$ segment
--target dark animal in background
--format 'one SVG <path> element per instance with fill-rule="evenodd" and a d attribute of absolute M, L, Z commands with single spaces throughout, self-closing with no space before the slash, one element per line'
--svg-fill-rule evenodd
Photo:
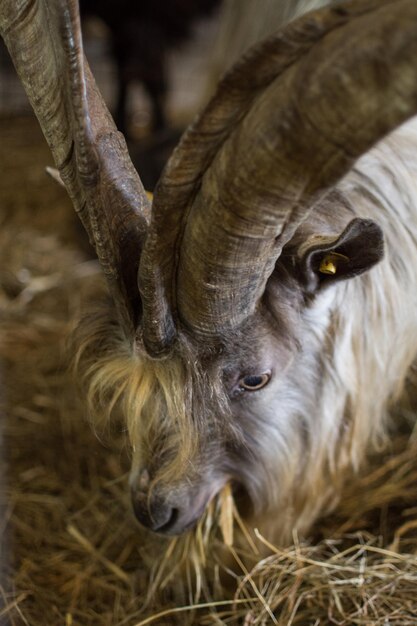
<path fill-rule="evenodd" d="M 127 102 L 129 86 L 134 81 L 141 83 L 150 97 L 153 115 L 152 130 L 158 131 L 166 127 L 165 104 L 168 86 L 167 67 L 167 57 L 170 50 L 177 47 L 189 38 L 196 20 L 210 14 L 219 4 L 218 0 L 81 0 L 80 7 L 82 17 L 93 16 L 100 18 L 106 25 L 110 33 L 112 50 L 117 69 L 117 101 L 114 116 L 117 128 L 127 136 L 129 125 L 127 113 Z"/>

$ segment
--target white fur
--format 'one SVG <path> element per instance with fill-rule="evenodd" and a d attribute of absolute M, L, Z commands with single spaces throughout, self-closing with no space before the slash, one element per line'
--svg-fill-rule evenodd
<path fill-rule="evenodd" d="M 319 296 L 303 315 L 303 339 L 301 351 L 284 379 L 272 384 L 262 403 L 268 398 L 269 405 L 265 412 L 270 423 L 262 443 L 264 472 L 268 479 L 268 489 L 263 494 L 268 500 L 261 518 L 252 520 L 259 525 L 264 525 L 277 541 L 290 536 L 293 528 L 305 531 L 319 514 L 334 505 L 342 482 L 353 471 L 357 471 L 367 452 L 385 440 L 389 427 L 389 412 L 402 400 L 406 380 L 417 354 L 417 117 L 393 133 L 359 161 L 338 187 L 355 208 L 357 216 L 375 220 L 383 229 L 386 241 L 385 259 L 364 275 L 334 285 Z"/>

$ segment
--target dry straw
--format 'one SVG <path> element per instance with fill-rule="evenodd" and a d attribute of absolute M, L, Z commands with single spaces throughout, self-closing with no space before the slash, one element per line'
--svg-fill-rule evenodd
<path fill-rule="evenodd" d="M 141 532 L 132 517 L 126 486 L 129 461 L 123 428 L 118 425 L 100 441 L 91 431 L 66 368 L 65 342 L 74 320 L 86 303 L 102 295 L 103 285 L 96 265 L 86 258 L 77 242 L 75 221 L 63 191 L 44 176 L 42 165 L 50 159 L 31 121 L 20 120 L 18 125 L 1 123 L 0 163 L 6 172 L 0 194 L 0 393 L 3 435 L 2 486 L 0 623 L 15 625 L 107 626 L 133 626 L 182 624 L 299 625 L 413 625 L 417 623 L 417 444 L 408 427 L 394 436 L 391 449 L 383 451 L 348 486 L 334 515 L 321 522 L 307 541 L 294 536 L 293 545 L 284 549 L 272 545 L 258 531 L 247 528 L 236 510 L 229 487 L 213 502 L 195 531 L 184 538 L 171 540 L 154 539 Z"/>

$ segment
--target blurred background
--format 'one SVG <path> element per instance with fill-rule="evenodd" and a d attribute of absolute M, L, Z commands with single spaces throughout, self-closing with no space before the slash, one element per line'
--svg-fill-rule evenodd
<path fill-rule="evenodd" d="M 134 0 L 80 0 L 85 51 L 100 90 L 120 130 L 124 133 L 147 188 L 153 188 L 163 163 L 177 140 L 180 132 L 190 121 L 206 97 L 211 50 L 218 33 L 222 0 L 143 0 L 139 2 Z M 8 55 L 7 49 L 1 43 L 0 54 L 0 115 L 14 118 L 31 115 L 31 109 Z"/>
<path fill-rule="evenodd" d="M 324 4 L 323 0 L 209 0 L 80 0 L 85 51 L 100 90 L 119 128 L 127 137 L 132 158 L 147 189 L 154 187 L 164 163 L 178 140 L 181 133 L 210 97 L 220 76 L 247 48 L 299 13 Z M 0 43 L 0 117 L 16 117 L 31 114 L 31 110 L 4 45 Z"/>

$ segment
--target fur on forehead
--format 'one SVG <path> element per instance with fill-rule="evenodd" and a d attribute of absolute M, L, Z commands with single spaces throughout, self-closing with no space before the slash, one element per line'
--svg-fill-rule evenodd
<path fill-rule="evenodd" d="M 207 415 L 217 418 L 210 421 L 210 428 L 215 429 L 221 415 L 227 415 L 227 400 L 222 388 L 219 361 L 213 350 L 205 348 L 201 355 L 198 346 L 186 333 L 182 333 L 169 356 L 161 360 L 150 359 L 140 345 L 134 345 L 125 335 L 121 326 L 118 322 L 115 309 L 109 302 L 92 313 L 80 322 L 73 338 L 76 349 L 74 365 L 87 397 L 89 409 L 94 424 L 105 427 L 118 414 L 126 424 L 133 447 L 138 433 L 142 442 L 144 434 L 149 441 L 155 433 L 171 435 L 176 430 L 181 444 L 187 443 L 188 453 L 198 445 L 198 440 L 207 427 Z M 194 433 L 192 437 L 186 433 Z"/>
<path fill-rule="evenodd" d="M 266 354 L 270 354 L 278 348 L 278 352 L 291 350 L 297 347 L 296 330 L 298 316 L 298 306 L 302 301 L 301 294 L 296 294 L 291 285 L 294 281 L 288 274 L 288 285 L 283 281 L 281 276 L 271 277 L 262 300 L 258 304 L 255 313 L 246 319 L 243 324 L 229 332 L 227 336 L 223 336 L 210 340 L 204 340 L 188 335 L 188 341 L 200 366 L 210 375 L 212 381 L 217 377 L 227 377 L 231 373 L 247 370 L 250 366 L 256 371 L 257 366 L 262 369 Z M 187 336 L 187 332 L 183 331 L 181 341 Z M 276 295 L 277 290 L 280 295 L 277 299 Z M 285 270 L 276 273 L 282 274 Z"/>

